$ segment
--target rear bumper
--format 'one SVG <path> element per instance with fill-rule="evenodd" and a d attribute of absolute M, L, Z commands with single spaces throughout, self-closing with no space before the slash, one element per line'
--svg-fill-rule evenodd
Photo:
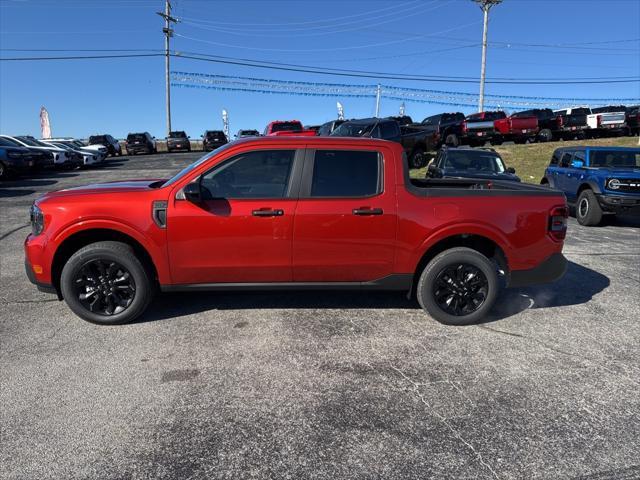
<path fill-rule="evenodd" d="M 560 279 L 565 273 L 567 269 L 567 261 L 562 253 L 554 253 L 544 261 L 532 269 L 524 270 L 518 270 L 510 272 L 509 281 L 507 286 L 510 288 L 522 287 L 553 282 Z"/>

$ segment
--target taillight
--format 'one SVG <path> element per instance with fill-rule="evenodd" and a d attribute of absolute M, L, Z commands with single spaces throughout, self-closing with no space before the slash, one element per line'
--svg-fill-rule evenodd
<path fill-rule="evenodd" d="M 559 116 L 556 118 L 558 127 L 562 127 L 564 125 L 564 121 L 563 116 Z"/>
<path fill-rule="evenodd" d="M 602 117 L 601 115 L 597 115 L 597 126 L 598 128 L 601 127 L 602 121 Z"/>
<path fill-rule="evenodd" d="M 567 230 L 567 221 L 569 214 L 569 210 L 567 205 L 553 207 L 550 211 L 549 216 L 548 233 L 555 241 L 561 241 L 565 239 Z"/>
<path fill-rule="evenodd" d="M 465 120 L 462 124 L 462 131 L 463 133 L 467 133 L 468 129 L 467 127 L 467 123 Z"/>

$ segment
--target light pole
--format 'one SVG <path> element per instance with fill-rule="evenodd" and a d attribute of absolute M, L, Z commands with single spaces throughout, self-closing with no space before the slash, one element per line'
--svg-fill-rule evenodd
<path fill-rule="evenodd" d="M 480 5 L 483 12 L 484 19 L 483 20 L 483 29 L 482 54 L 480 84 L 479 101 L 479 112 L 484 111 L 484 92 L 486 69 L 486 54 L 487 46 L 488 24 L 489 11 L 493 6 L 502 2 L 502 0 L 471 0 Z"/>
<path fill-rule="evenodd" d="M 171 5 L 170 0 L 165 0 L 165 9 L 164 13 L 160 12 L 155 12 L 165 19 L 165 24 L 163 31 L 165 38 L 165 75 L 166 89 L 165 93 L 166 109 L 166 118 L 167 138 L 170 134 L 171 128 L 170 88 L 170 39 L 173 35 L 173 30 L 170 25 L 173 23 L 178 23 L 177 19 L 171 16 Z"/>

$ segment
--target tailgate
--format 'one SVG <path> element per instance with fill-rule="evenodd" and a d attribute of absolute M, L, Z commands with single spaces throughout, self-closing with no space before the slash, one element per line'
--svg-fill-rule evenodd
<path fill-rule="evenodd" d="M 611 113 L 604 113 L 598 114 L 600 118 L 600 124 L 603 126 L 614 124 L 621 124 L 625 122 L 626 118 L 626 112 L 613 112 Z"/>
<path fill-rule="evenodd" d="M 538 123 L 537 118 L 532 116 L 533 117 L 525 117 L 511 118 L 511 129 L 513 133 L 528 133 L 534 131 L 538 129 Z"/>

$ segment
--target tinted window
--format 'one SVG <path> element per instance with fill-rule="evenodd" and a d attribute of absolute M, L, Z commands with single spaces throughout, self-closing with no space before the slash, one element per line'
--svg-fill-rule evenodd
<path fill-rule="evenodd" d="M 476 172 L 501 173 L 505 171 L 505 167 L 501 157 L 494 153 L 490 152 L 474 151 L 452 150 L 447 153 L 446 160 L 444 164 L 444 168 L 456 170 L 463 170 Z"/>
<path fill-rule="evenodd" d="M 425 118 L 422 122 L 423 125 L 437 125 L 439 121 L 440 117 L 440 115 L 438 115 L 434 116 Z"/>
<path fill-rule="evenodd" d="M 331 150 L 318 150 L 315 154 L 311 192 L 311 197 L 364 197 L 374 195 L 381 191 L 380 172 L 381 163 L 378 152 Z"/>
<path fill-rule="evenodd" d="M 145 134 L 130 134 L 127 136 L 127 140 L 128 142 L 137 141 L 144 141 L 147 139 L 146 138 Z"/>
<path fill-rule="evenodd" d="M 589 166 L 596 167 L 619 168 L 635 168 L 640 167 L 640 149 L 630 149 L 628 150 L 591 150 L 589 156 Z"/>
<path fill-rule="evenodd" d="M 561 152 L 555 151 L 552 156 L 552 158 L 550 162 L 550 165 L 558 165 L 561 154 Z"/>
<path fill-rule="evenodd" d="M 572 153 L 570 152 L 566 152 L 562 155 L 560 163 L 561 168 L 562 167 L 566 167 L 570 166 L 572 159 Z"/>
<path fill-rule="evenodd" d="M 276 123 L 271 126 L 271 132 L 288 131 L 299 131 L 303 130 L 303 125 L 299 122 L 283 122 L 281 123 Z"/>
<path fill-rule="evenodd" d="M 250 198 L 285 198 L 291 170 L 296 150 L 263 150 L 244 153 L 224 162 L 203 176 L 201 184 L 204 198 L 229 198 L 233 199 Z"/>
<path fill-rule="evenodd" d="M 4 146 L 13 147 L 22 146 L 15 142 L 14 142 L 11 140 L 1 137 L 0 138 L 0 146 Z"/>
<path fill-rule="evenodd" d="M 183 131 L 172 131 L 174 132 L 170 132 L 169 137 L 174 138 L 186 138 L 187 136 L 185 132 Z"/>
<path fill-rule="evenodd" d="M 381 133 L 380 135 L 382 139 L 393 140 L 397 140 L 400 135 L 400 131 L 399 128 L 398 123 L 394 121 L 395 122 L 383 122 L 381 126 Z"/>

